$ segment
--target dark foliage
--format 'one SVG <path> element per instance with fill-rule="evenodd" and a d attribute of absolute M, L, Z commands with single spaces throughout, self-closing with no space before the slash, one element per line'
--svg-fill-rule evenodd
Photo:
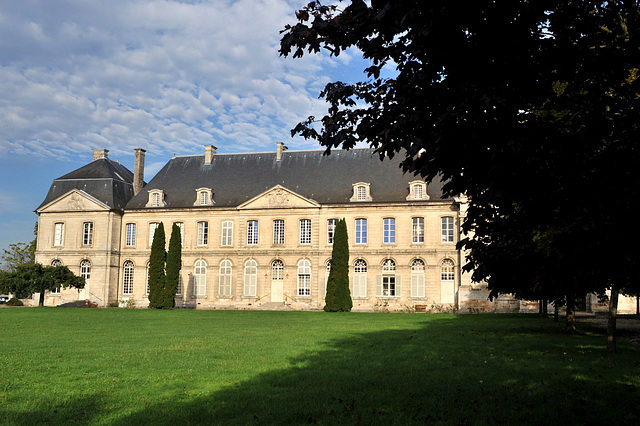
<path fill-rule="evenodd" d="M 331 267 L 329 277 L 327 283 L 327 291 L 324 310 L 328 312 L 349 312 L 353 307 L 349 286 L 349 256 L 348 235 L 346 221 L 343 217 L 336 225 L 332 250 Z"/>
<path fill-rule="evenodd" d="M 10 293 L 32 295 L 35 293 L 40 293 L 39 301 L 39 305 L 43 307 L 45 291 L 52 291 L 58 288 L 74 287 L 79 289 L 84 288 L 85 282 L 84 278 L 77 276 L 66 266 L 46 266 L 36 263 L 26 264 L 18 265 L 13 272 L 5 272 L 0 275 L 0 291 Z"/>
<path fill-rule="evenodd" d="M 179 282 L 181 266 L 181 235 L 180 228 L 175 224 L 173 223 L 166 263 L 166 271 L 164 293 L 162 306 L 169 309 L 175 307 L 175 298 Z"/>
<path fill-rule="evenodd" d="M 153 238 L 149 262 L 149 307 L 158 309 L 163 308 L 163 304 L 165 281 L 165 262 L 166 258 L 165 243 L 166 240 L 163 223 L 161 222 L 156 229 Z"/>

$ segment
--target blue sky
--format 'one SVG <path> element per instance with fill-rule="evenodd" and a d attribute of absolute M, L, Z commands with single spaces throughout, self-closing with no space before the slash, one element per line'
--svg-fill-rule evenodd
<path fill-rule="evenodd" d="M 364 62 L 359 54 L 347 52 L 334 59 L 325 54 L 295 59 L 278 57 L 279 31 L 288 23 L 295 23 L 294 12 L 309 0 L 184 0 L 113 0 L 107 1 L 65 0 L 0 0 L 0 248 L 6 248 L 10 243 L 30 241 L 37 216 L 33 211 L 43 200 L 53 180 L 90 162 L 93 148 L 107 148 L 111 157 L 133 170 L 133 148 L 146 148 L 145 180 L 149 180 L 172 156 L 203 153 L 203 145 L 215 144 L 220 152 L 274 151 L 276 141 L 283 141 L 291 149 L 317 149 L 316 142 L 290 137 L 290 129 L 309 115 L 323 116 L 327 105 L 316 96 L 328 81 L 363 81 Z"/>

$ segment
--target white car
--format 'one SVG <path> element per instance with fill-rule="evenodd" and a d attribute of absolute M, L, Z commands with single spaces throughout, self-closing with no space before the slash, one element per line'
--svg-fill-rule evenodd
<path fill-rule="evenodd" d="M 7 295 L 0 295 L 0 304 L 4 304 L 5 303 L 9 300 L 9 296 Z"/>

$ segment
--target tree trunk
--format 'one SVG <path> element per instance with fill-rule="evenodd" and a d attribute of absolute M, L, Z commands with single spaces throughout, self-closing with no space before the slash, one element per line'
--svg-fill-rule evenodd
<path fill-rule="evenodd" d="M 611 295 L 609 305 L 609 316 L 607 324 L 607 345 L 606 345 L 608 353 L 615 354 L 617 350 L 616 345 L 616 323 L 617 317 L 618 297 L 619 293 L 618 290 L 617 285 L 613 284 L 611 288 Z"/>
<path fill-rule="evenodd" d="M 576 331 L 575 320 L 575 303 L 574 296 L 568 295 L 567 297 L 566 312 L 566 326 L 565 331 L 572 333 Z"/>
<path fill-rule="evenodd" d="M 542 316 L 543 318 L 547 318 L 548 316 L 548 301 L 546 298 L 542 300 Z"/>
<path fill-rule="evenodd" d="M 559 300 L 556 299 L 554 302 L 554 322 L 559 322 Z"/>
<path fill-rule="evenodd" d="M 40 307 L 44 306 L 44 302 L 45 292 L 44 290 L 39 293 L 39 305 Z"/>

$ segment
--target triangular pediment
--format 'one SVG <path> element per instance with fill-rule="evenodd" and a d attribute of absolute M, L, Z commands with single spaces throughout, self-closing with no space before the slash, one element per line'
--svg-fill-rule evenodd
<path fill-rule="evenodd" d="M 280 185 L 276 185 L 266 191 L 238 206 L 238 209 L 271 209 L 294 208 L 317 208 L 321 205 L 315 201 L 300 195 Z"/>
<path fill-rule="evenodd" d="M 93 197 L 89 194 L 81 190 L 74 189 L 65 194 L 42 207 L 35 212 L 39 213 L 60 212 L 85 211 L 106 211 L 110 210 L 109 206 Z"/>

